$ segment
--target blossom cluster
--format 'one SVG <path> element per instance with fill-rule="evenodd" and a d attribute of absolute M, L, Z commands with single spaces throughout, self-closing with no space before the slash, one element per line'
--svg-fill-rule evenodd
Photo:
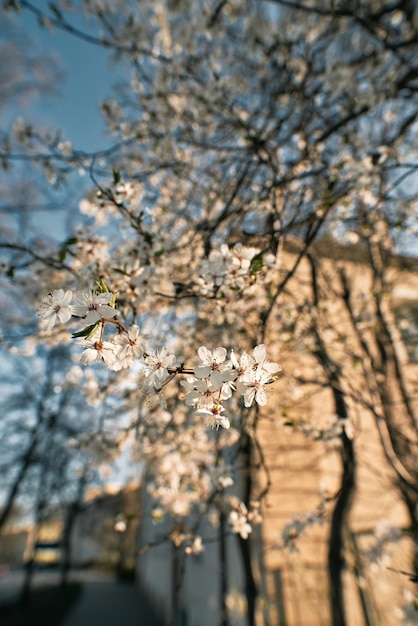
<path fill-rule="evenodd" d="M 341 436 L 343 431 L 348 439 L 352 440 L 354 436 L 353 426 L 349 418 L 342 418 L 336 415 L 332 415 L 327 421 L 326 424 L 322 427 L 311 421 L 305 421 L 299 426 L 299 430 L 303 433 L 305 437 L 310 437 L 317 441 L 323 441 L 328 447 L 339 447 L 341 444 Z"/>
<path fill-rule="evenodd" d="M 262 254 L 255 248 L 243 246 L 240 242 L 229 248 L 227 244 L 222 244 L 219 249 L 215 249 L 210 252 L 208 257 L 201 260 L 199 265 L 197 282 L 200 287 L 202 295 L 209 294 L 216 292 L 222 288 L 228 288 L 237 291 L 241 291 L 246 285 L 250 276 L 260 271 L 263 266 L 269 266 L 275 263 L 275 259 L 274 255 L 268 254 Z"/>
<path fill-rule="evenodd" d="M 251 507 L 249 511 L 243 502 L 239 502 L 237 506 L 231 510 L 228 517 L 228 521 L 231 526 L 232 532 L 240 535 L 243 539 L 247 539 L 252 530 L 251 524 L 257 524 L 261 523 L 261 515 L 259 509 L 259 502 L 251 502 Z"/>
<path fill-rule="evenodd" d="M 194 375 L 181 382 L 182 386 L 186 389 L 185 404 L 196 408 L 196 415 L 201 416 L 208 426 L 229 428 L 230 423 L 228 418 L 222 414 L 224 410 L 222 402 L 230 398 L 235 389 L 244 399 L 245 407 L 251 407 L 254 401 L 261 406 L 267 403 L 265 385 L 274 381 L 276 375 L 282 370 L 280 365 L 267 361 L 266 347 L 263 343 L 254 348 L 252 356 L 245 351 L 239 360 L 232 349 L 228 360 L 226 347 L 218 347 L 211 351 L 203 345 L 197 351 L 202 364 L 194 368 Z"/>
<path fill-rule="evenodd" d="M 365 550 L 364 554 L 368 561 L 374 569 L 378 569 L 381 566 L 387 566 L 391 564 L 391 558 L 387 548 L 391 543 L 399 543 L 402 538 L 402 530 L 397 526 L 391 525 L 386 519 L 382 519 L 377 524 L 374 533 L 375 542 Z"/>
<path fill-rule="evenodd" d="M 321 494 L 322 499 L 315 511 L 312 511 L 303 515 L 295 514 L 290 522 L 283 528 L 281 539 L 281 545 L 286 548 L 291 552 L 297 552 L 297 540 L 305 533 L 306 529 L 317 524 L 321 525 L 326 521 L 329 508 L 329 499 L 323 494 Z"/>
<path fill-rule="evenodd" d="M 206 425 L 217 429 L 230 427 L 230 420 L 224 413 L 223 403 L 236 392 L 243 397 L 245 407 L 250 407 L 255 403 L 263 407 L 267 402 L 266 385 L 274 382 L 281 370 L 281 365 L 267 360 L 267 353 L 265 344 L 256 345 L 251 354 L 245 352 L 238 358 L 232 349 L 229 356 L 226 347 L 217 347 L 212 351 L 202 345 L 198 350 L 199 363 L 192 369 L 186 368 L 165 346 L 154 351 L 147 346 L 146 338 L 135 323 L 128 327 L 119 320 L 116 305 L 116 294 L 109 291 L 104 283 L 100 282 L 96 291 L 78 292 L 74 298 L 72 292 L 58 289 L 44 297 L 38 309 L 42 329 L 49 332 L 56 324 L 65 324 L 74 318 L 82 322 L 84 327 L 73 335 L 84 348 L 79 361 L 86 365 L 98 362 L 104 363 L 110 370 L 117 371 L 128 368 L 135 362 L 139 362 L 145 375 L 143 388 L 153 392 L 161 397 L 161 391 L 176 374 L 183 374 L 188 377 L 180 383 L 185 391 L 185 404 L 193 408 L 197 417 L 202 418 Z M 105 327 L 112 330 L 105 335 Z"/>

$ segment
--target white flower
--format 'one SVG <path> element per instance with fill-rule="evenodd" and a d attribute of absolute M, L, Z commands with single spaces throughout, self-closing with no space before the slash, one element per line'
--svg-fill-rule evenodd
<path fill-rule="evenodd" d="M 233 486 L 234 482 L 231 476 L 224 476 L 222 475 L 217 478 L 217 483 L 219 488 L 222 489 L 226 489 L 229 487 Z"/>
<path fill-rule="evenodd" d="M 204 346 L 203 346 L 198 349 L 198 354 L 203 364 L 202 366 L 197 366 L 194 370 L 195 376 L 198 378 L 208 378 L 212 372 L 223 371 L 229 365 L 225 362 L 227 354 L 227 350 L 223 347 L 217 347 L 212 352 Z"/>
<path fill-rule="evenodd" d="M 234 382 L 237 377 L 237 372 L 233 369 L 227 369 L 221 372 L 214 372 L 210 375 L 209 380 L 213 389 L 219 391 L 220 399 L 224 400 L 230 398 L 235 387 L 235 383 Z"/>
<path fill-rule="evenodd" d="M 113 294 L 109 292 L 96 294 L 92 291 L 89 292 L 78 292 L 76 302 L 73 308 L 74 315 L 85 318 L 86 324 L 89 325 L 93 324 L 103 318 L 113 318 L 116 314 L 115 307 L 109 306 L 109 302 L 112 300 Z"/>
<path fill-rule="evenodd" d="M 251 407 L 254 401 L 254 400 L 261 406 L 267 405 L 267 397 L 263 386 L 271 381 L 271 376 L 269 372 L 257 369 L 256 371 L 248 371 L 243 375 L 242 380 L 237 383 L 237 389 L 240 394 L 244 396 L 244 403 L 246 407 Z"/>
<path fill-rule="evenodd" d="M 100 204 L 96 204 L 92 202 L 88 199 L 82 199 L 79 204 L 80 212 L 90 217 L 94 218 L 96 227 L 102 226 L 107 223 L 108 219 L 108 215 L 106 211 L 103 210 L 103 206 Z"/>
<path fill-rule="evenodd" d="M 226 244 L 222 244 L 219 249 L 212 250 L 207 259 L 202 259 L 198 272 L 199 276 L 198 280 L 206 293 L 215 291 L 221 287 L 229 287 L 233 289 L 243 289 L 246 284 L 246 278 L 250 273 L 252 259 L 259 253 L 255 248 L 246 248 L 242 244 L 238 243 L 230 250 Z"/>
<path fill-rule="evenodd" d="M 239 263 L 237 259 L 233 259 L 228 247 L 226 244 L 222 244 L 219 250 L 212 250 L 209 255 L 208 258 L 201 261 L 199 273 L 205 283 L 212 287 L 220 287 L 235 261 Z"/>
<path fill-rule="evenodd" d="M 266 359 L 267 357 L 265 344 L 260 344 L 255 347 L 253 351 L 254 360 L 258 369 L 262 369 L 265 371 L 270 373 L 271 375 L 277 373 L 282 369 L 280 365 L 272 362 L 268 362 Z"/>
<path fill-rule="evenodd" d="M 184 398 L 186 406 L 194 406 L 200 408 L 206 408 L 210 407 L 219 400 L 223 400 L 231 397 L 234 384 L 230 379 L 231 375 L 235 379 L 235 372 L 231 370 L 226 370 L 225 372 L 213 374 L 208 379 L 198 379 L 194 377 L 190 377 L 185 381 L 181 381 L 180 385 L 185 387 L 188 392 Z"/>
<path fill-rule="evenodd" d="M 136 274 L 131 280 L 132 285 L 140 290 L 142 295 L 144 290 L 149 290 L 157 286 L 158 282 L 158 278 L 156 275 L 155 270 L 152 266 L 148 265 L 149 266 L 143 266 L 138 270 Z"/>
<path fill-rule="evenodd" d="M 161 386 L 167 378 L 169 373 L 167 369 L 175 367 L 175 355 L 169 354 L 164 346 L 161 350 L 147 354 L 145 358 L 146 365 L 149 367 L 149 372 L 146 381 L 146 385 L 155 384 L 158 389 Z"/>
<path fill-rule="evenodd" d="M 212 390 L 208 381 L 196 379 L 195 377 L 189 377 L 185 380 L 180 381 L 180 385 L 184 387 L 187 391 L 184 401 L 187 406 L 200 406 L 210 405 L 213 403 Z"/>
<path fill-rule="evenodd" d="M 244 374 L 248 371 L 253 370 L 256 365 L 255 359 L 246 352 L 243 352 L 239 361 L 238 360 L 233 350 L 231 350 L 231 354 L 230 356 L 232 365 L 237 373 L 238 380 L 241 380 Z"/>
<path fill-rule="evenodd" d="M 224 407 L 218 403 L 214 403 L 209 407 L 200 409 L 195 413 L 197 417 L 202 417 L 205 424 L 207 426 L 218 429 L 220 425 L 221 426 L 226 429 L 230 429 L 230 420 L 225 416 L 220 415 L 224 411 Z"/>
<path fill-rule="evenodd" d="M 236 243 L 232 249 L 232 253 L 238 260 L 242 271 L 247 272 L 250 268 L 252 259 L 258 254 L 258 250 L 254 248 L 249 248 L 244 246 L 240 243 Z"/>
<path fill-rule="evenodd" d="M 140 359 L 144 353 L 144 346 L 141 340 L 143 339 L 140 333 L 139 327 L 136 325 L 132 325 L 129 329 L 127 334 L 119 334 L 114 337 L 115 351 L 118 360 L 120 361 L 121 367 L 128 367 L 134 359 Z"/>
<path fill-rule="evenodd" d="M 231 351 L 231 359 L 232 365 L 237 372 L 238 380 L 241 380 L 246 373 L 250 371 L 263 370 L 271 375 L 271 377 L 282 370 L 281 365 L 267 361 L 266 347 L 265 344 L 258 344 L 253 350 L 253 354 L 252 356 L 245 352 L 242 355 L 239 361 L 233 351 Z"/>
<path fill-rule="evenodd" d="M 115 199 L 118 203 L 122 203 L 128 201 L 135 196 L 137 192 L 136 188 L 133 183 L 127 182 L 120 182 L 115 188 L 114 195 Z"/>
<path fill-rule="evenodd" d="M 260 510 L 260 502 L 258 501 L 251 501 L 250 504 L 251 509 L 248 513 L 248 520 L 252 522 L 254 524 L 260 524 L 262 521 L 262 516 Z"/>
<path fill-rule="evenodd" d="M 83 364 L 90 364 L 97 361 L 102 361 L 111 369 L 119 369 L 116 362 L 117 361 L 115 351 L 115 347 L 113 343 L 106 341 L 99 340 L 97 333 L 90 339 L 82 341 L 82 345 L 89 345 L 83 352 L 80 357 L 80 362 Z"/>
<path fill-rule="evenodd" d="M 193 555 L 200 554 L 204 549 L 204 545 L 203 547 L 202 539 L 199 535 L 193 538 L 193 540 L 192 545 L 186 547 L 185 550 L 186 554 L 195 554 Z"/>
<path fill-rule="evenodd" d="M 73 308 L 71 305 L 72 295 L 72 291 L 65 291 L 62 289 L 58 289 L 44 297 L 38 310 L 38 316 L 43 320 L 43 327 L 46 331 L 52 329 L 57 322 L 61 323 L 65 323 L 69 321 L 73 313 Z"/>
<path fill-rule="evenodd" d="M 165 399 L 160 389 L 155 387 L 155 386 L 152 380 L 150 384 L 148 384 L 145 382 L 139 385 L 139 389 L 140 389 L 144 397 L 146 405 L 151 408 L 155 405 L 155 401 L 157 400 L 162 411 L 166 411 L 167 407 Z"/>
<path fill-rule="evenodd" d="M 67 157 L 71 155 L 72 153 L 72 145 L 70 141 L 66 141 L 62 142 L 59 142 L 57 146 L 58 150 L 60 150 L 62 154 L 62 155 Z"/>
<path fill-rule="evenodd" d="M 230 512 L 228 519 L 229 523 L 232 527 L 233 532 L 240 535 L 243 539 L 247 539 L 249 535 L 252 531 L 252 527 L 248 522 L 246 509 L 245 505 L 241 504 L 240 507 L 241 510 L 239 511 L 234 510 Z"/>

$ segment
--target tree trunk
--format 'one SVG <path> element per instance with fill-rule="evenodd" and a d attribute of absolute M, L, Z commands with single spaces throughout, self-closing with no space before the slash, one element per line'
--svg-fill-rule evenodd
<path fill-rule="evenodd" d="M 352 442 L 343 431 L 341 438 L 342 442 L 341 459 L 342 457 L 343 470 L 340 493 L 335 506 L 332 517 L 329 542 L 328 563 L 328 567 L 330 586 L 330 601 L 333 626 L 345 626 L 346 624 L 343 588 L 343 572 L 345 563 L 344 554 L 344 532 L 345 522 L 350 508 L 355 486 L 355 459 L 354 450 Z"/>
<path fill-rule="evenodd" d="M 66 513 L 66 520 L 65 518 L 61 544 L 62 563 L 61 566 L 61 580 L 60 582 L 61 586 L 65 586 L 68 581 L 68 576 L 71 566 L 71 539 L 72 531 L 76 517 L 77 511 L 77 503 L 71 503 L 67 506 Z"/>
<path fill-rule="evenodd" d="M 258 592 L 253 573 L 251 553 L 251 534 L 247 539 L 243 539 L 239 534 L 237 538 L 242 560 L 243 567 L 245 591 L 247 603 L 247 622 L 248 626 L 255 626 L 255 615 L 256 603 Z M 244 480 L 244 489 L 243 500 L 248 510 L 250 505 L 252 486 L 252 443 L 249 434 L 244 434 L 241 449 L 241 455 L 246 473 Z"/>
<path fill-rule="evenodd" d="M 228 617 L 228 612 L 226 600 L 228 589 L 228 576 L 227 559 L 226 532 L 226 521 L 224 513 L 220 511 L 219 542 L 220 577 L 220 626 L 228 626 L 229 622 Z"/>
<path fill-rule="evenodd" d="M 8 518 L 12 509 L 20 487 L 25 477 L 27 472 L 33 461 L 34 452 L 38 443 L 37 426 L 32 434 L 31 441 L 21 461 L 21 465 L 18 473 L 10 489 L 4 505 L 0 514 L 0 530 L 2 529 Z"/>
<path fill-rule="evenodd" d="M 251 538 L 244 539 L 239 535 L 237 536 L 244 570 L 245 584 L 245 591 L 247 602 L 247 622 L 248 626 L 255 626 L 255 617 L 256 601 L 258 593 L 253 574 L 251 555 Z"/>
<path fill-rule="evenodd" d="M 418 583 L 418 496 L 416 492 L 412 492 L 407 485 L 400 483 L 400 489 L 403 495 L 404 501 L 408 509 L 411 525 L 411 537 L 413 546 L 412 569 L 411 573 L 415 583 Z"/>
<path fill-rule="evenodd" d="M 333 626 L 346 626 L 343 580 L 343 572 L 345 564 L 344 553 L 344 530 L 346 521 L 351 505 L 355 488 L 355 453 L 352 440 L 348 437 L 344 428 L 344 422 L 348 417 L 348 411 L 344 393 L 341 387 L 341 373 L 339 365 L 333 361 L 323 340 L 317 316 L 312 317 L 312 330 L 316 340 L 317 348 L 315 352 L 315 356 L 324 369 L 334 400 L 335 412 L 342 426 L 341 433 L 341 453 L 342 469 L 341 486 L 332 517 L 329 541 L 328 562 L 328 567 L 330 590 L 330 604 Z M 320 296 L 318 286 L 315 260 L 310 254 L 308 258 L 311 265 L 311 272 L 313 296 L 313 303 L 319 313 Z"/>
<path fill-rule="evenodd" d="M 84 492 L 87 481 L 87 470 L 85 468 L 79 479 L 78 483 L 77 498 L 69 504 L 66 510 L 66 517 L 64 523 L 61 544 L 62 542 L 62 558 L 61 581 L 61 586 L 65 586 L 67 582 L 68 574 L 72 564 L 72 535 L 74 524 L 79 513 L 83 507 Z"/>

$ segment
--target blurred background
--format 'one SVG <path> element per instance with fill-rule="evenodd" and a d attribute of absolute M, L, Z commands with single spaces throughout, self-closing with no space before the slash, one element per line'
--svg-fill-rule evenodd
<path fill-rule="evenodd" d="M 87 621 L 177 625 L 320 626 L 417 624 L 418 530 L 418 244 L 417 168 L 418 6 L 414 0 L 326 1 L 145 0 L 11 1 L 2 2 L 0 25 L 0 297 L 1 323 L 0 398 L 0 618 L 8 626 L 36 621 L 69 626 Z M 155 346 L 166 346 L 190 364 L 199 346 L 223 346 L 241 353 L 265 342 L 271 360 L 281 364 L 284 373 L 268 390 L 268 404 L 247 410 L 231 399 L 231 431 L 212 431 L 195 421 L 177 380 L 167 391 L 164 406 L 142 392 L 138 367 L 113 373 L 101 365 L 79 366 L 80 348 L 65 327 L 44 331 L 36 314 L 40 299 L 55 289 L 92 289 L 101 278 L 117 294 L 122 319 L 138 324 Z M 209 254 L 221 248 L 225 257 L 216 264 Z M 240 513 L 241 527 L 231 524 L 231 512 Z"/>

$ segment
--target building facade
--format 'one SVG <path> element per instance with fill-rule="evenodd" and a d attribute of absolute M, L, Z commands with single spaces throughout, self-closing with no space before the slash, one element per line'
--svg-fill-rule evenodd
<path fill-rule="evenodd" d="M 393 626 L 418 622 L 414 563 L 415 551 L 409 498 L 403 479 L 417 480 L 417 425 L 410 418 L 417 414 L 418 364 L 418 260 L 395 257 L 384 258 L 384 280 L 378 292 L 378 271 L 362 248 L 330 246 L 323 242 L 298 264 L 292 280 L 282 296 L 280 310 L 270 325 L 268 341 L 283 369 L 283 376 L 272 388 L 268 405 L 261 413 L 257 435 L 263 454 L 262 463 L 253 450 L 255 491 L 267 493 L 262 502 L 262 521 L 250 535 L 253 570 L 258 590 L 256 626 L 320 626 L 334 624 L 330 604 L 330 531 L 345 472 L 342 437 L 354 455 L 353 485 L 343 519 L 343 592 L 347 626 Z M 140 585 L 158 605 L 168 624 L 203 626 L 222 623 L 219 611 L 219 588 L 221 573 L 219 546 L 211 543 L 200 555 L 181 556 L 168 541 L 147 550 L 159 533 L 145 513 L 151 508 L 145 500 L 137 571 Z M 246 596 L 242 562 L 236 537 L 228 538 L 228 624 L 246 625 Z M 293 266 L 299 250 L 296 243 L 283 251 L 283 274 Z M 343 402 L 347 415 L 339 415 L 336 396 Z"/>

